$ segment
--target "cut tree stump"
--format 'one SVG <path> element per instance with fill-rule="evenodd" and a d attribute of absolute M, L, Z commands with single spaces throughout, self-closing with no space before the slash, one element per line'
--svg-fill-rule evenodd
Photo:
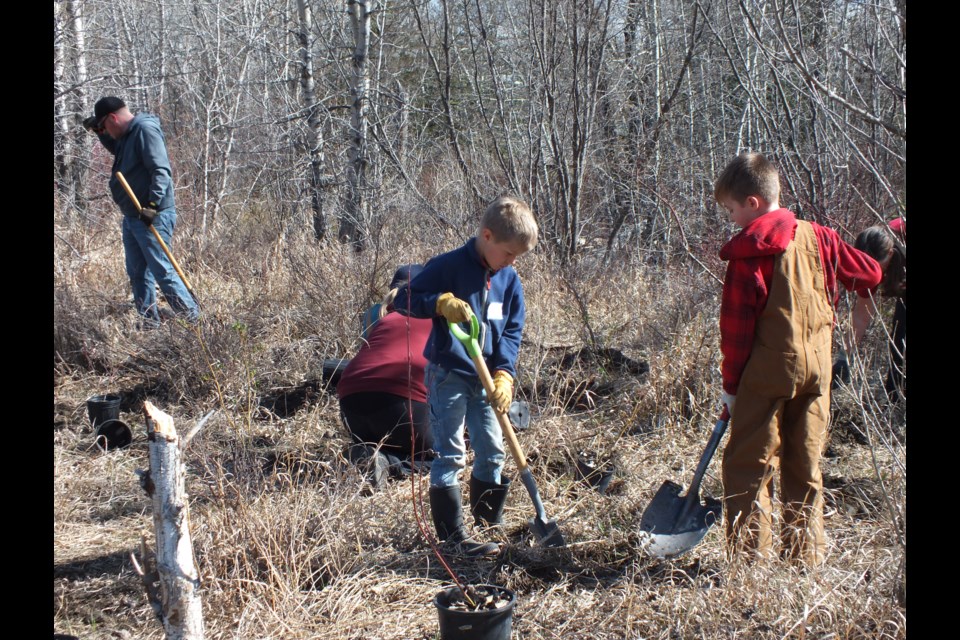
<path fill-rule="evenodd" d="M 202 640 L 204 636 L 199 576 L 194 557 L 189 527 L 189 512 L 181 454 L 180 440 L 173 423 L 173 418 L 147 400 L 143 406 L 149 443 L 150 472 L 141 473 L 141 485 L 152 498 L 156 545 L 156 558 L 155 573 L 147 558 L 142 558 L 149 569 L 149 573 L 138 570 L 146 583 L 159 582 L 159 589 L 147 589 L 148 597 L 164 628 L 168 640 Z"/>

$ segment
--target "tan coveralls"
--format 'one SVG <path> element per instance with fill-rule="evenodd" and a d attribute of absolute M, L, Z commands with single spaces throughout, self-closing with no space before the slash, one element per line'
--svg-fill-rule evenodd
<path fill-rule="evenodd" d="M 754 344 L 739 384 L 729 438 L 723 457 L 722 470 L 728 542 L 763 557 L 773 556 L 770 480 L 779 466 L 781 474 L 780 496 L 783 507 L 781 534 L 781 555 L 786 559 L 798 559 L 812 565 L 822 562 L 824 551 L 822 476 L 819 463 L 827 432 L 830 403 L 831 342 L 833 310 L 827 296 L 815 231 L 808 222 L 799 220 L 794 239 L 782 254 L 776 256 L 767 303 L 756 323 Z"/>

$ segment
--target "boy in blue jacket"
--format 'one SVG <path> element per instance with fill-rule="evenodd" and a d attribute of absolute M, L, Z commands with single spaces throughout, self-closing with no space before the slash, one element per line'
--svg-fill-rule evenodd
<path fill-rule="evenodd" d="M 480 222 L 479 233 L 457 249 L 431 259 L 408 286 L 400 289 L 393 308 L 412 317 L 433 318 L 433 327 L 423 354 L 427 359 L 426 381 L 431 424 L 437 456 L 431 467 L 430 501 L 433 520 L 439 538 L 454 550 L 473 557 L 499 554 L 498 544 L 477 542 L 469 536 L 464 525 L 459 477 L 466 464 L 464 428 L 468 429 L 475 457 L 469 485 L 471 510 L 479 526 L 500 525 L 509 482 L 501 474 L 505 458 L 502 435 L 494 410 L 507 413 L 512 401 L 516 362 L 525 316 L 523 290 L 518 276 L 512 265 L 516 258 L 535 247 L 539 228 L 527 203 L 506 195 L 489 204 Z M 471 312 L 479 319 L 481 350 L 496 386 L 489 403 L 473 363 L 462 344 L 451 335 L 447 322 L 468 322 Z"/>

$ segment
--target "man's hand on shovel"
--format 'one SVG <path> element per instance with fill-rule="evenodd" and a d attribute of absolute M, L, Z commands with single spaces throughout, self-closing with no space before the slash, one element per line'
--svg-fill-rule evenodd
<path fill-rule="evenodd" d="M 173 266 L 184 285 L 199 307 L 200 302 L 183 271 L 165 243 L 157 230 L 153 225 L 153 221 L 157 214 L 154 203 L 149 203 L 154 206 L 143 208 L 140 203 L 129 184 L 121 172 L 117 171 L 115 175 L 139 213 L 139 217 L 150 229 L 162 250 Z"/>
<path fill-rule="evenodd" d="M 154 205 L 140 208 L 140 219 L 144 224 L 148 226 L 152 226 L 155 219 L 158 213 Z"/>

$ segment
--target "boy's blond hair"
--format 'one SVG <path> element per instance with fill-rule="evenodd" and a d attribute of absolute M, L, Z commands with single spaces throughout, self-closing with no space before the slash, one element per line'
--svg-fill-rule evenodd
<path fill-rule="evenodd" d="M 480 229 L 489 229 L 497 242 L 520 243 L 524 245 L 529 252 L 536 244 L 538 235 L 538 226 L 531 209 L 523 200 L 510 196 L 501 196 L 488 205 L 480 222 Z"/>
<path fill-rule="evenodd" d="M 760 196 L 768 203 L 779 203 L 780 185 L 778 169 L 761 154 L 754 152 L 742 153 L 732 160 L 724 169 L 715 182 L 714 196 L 717 201 L 730 197 L 742 204 L 749 196 Z"/>

